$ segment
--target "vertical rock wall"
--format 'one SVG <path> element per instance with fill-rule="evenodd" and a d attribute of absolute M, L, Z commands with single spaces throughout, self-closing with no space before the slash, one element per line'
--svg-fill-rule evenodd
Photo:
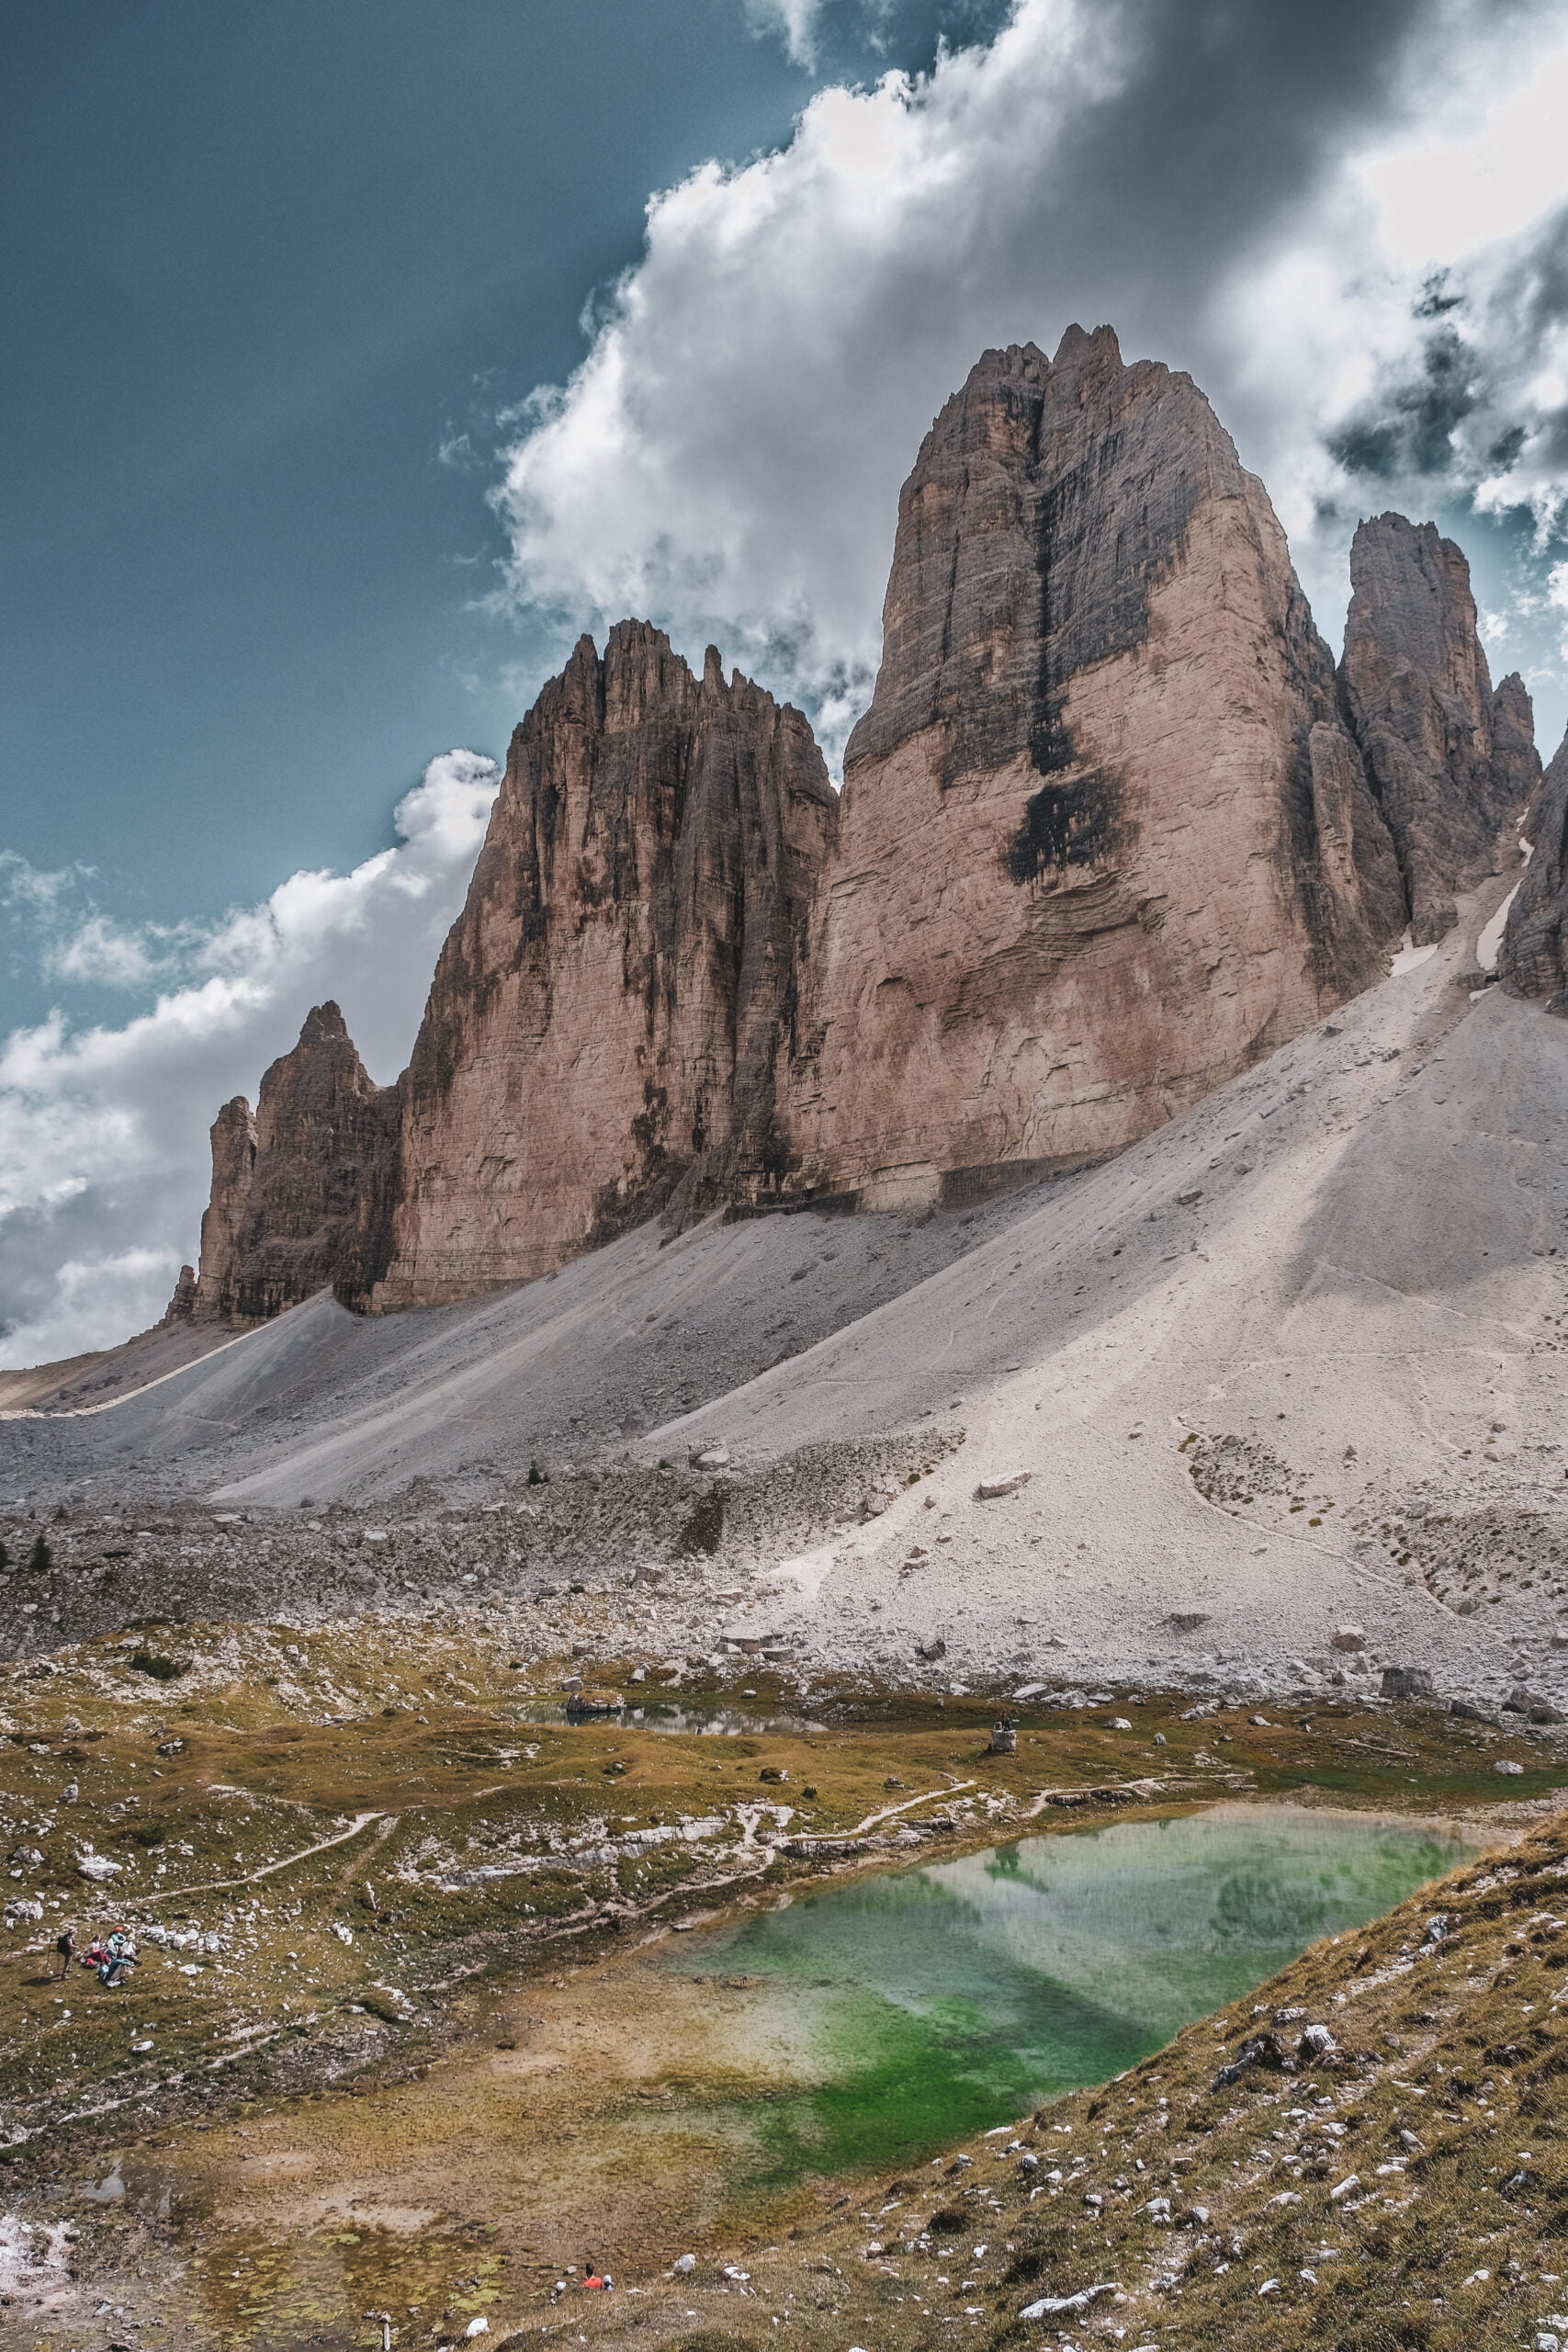
<path fill-rule="evenodd" d="M 808 910 L 836 817 L 836 802 L 807 720 L 736 673 L 727 684 L 712 649 L 700 680 L 649 625 L 627 621 L 613 629 L 603 659 L 586 638 L 519 727 L 467 903 L 444 948 L 402 1093 L 401 1185 L 389 1267 L 375 1298 L 383 1306 L 437 1299 L 536 1274 L 662 1206 L 681 1215 L 780 1179 L 787 1158 L 777 1086 L 795 1041 L 796 981 Z"/>
<path fill-rule="evenodd" d="M 1498 976 L 1515 994 L 1548 996 L 1551 1011 L 1568 1014 L 1568 738 L 1567 734 L 1546 770 L 1528 829 L 1532 846 L 1530 859 L 1514 897 L 1499 953 Z"/>
<path fill-rule="evenodd" d="M 1494 866 L 1500 827 L 1521 810 L 1540 776 L 1529 700 L 1518 675 L 1510 673 L 1494 692 L 1479 636 L 1467 562 L 1461 550 L 1432 526 L 1389 512 L 1359 525 L 1351 553 L 1351 594 L 1340 673 L 1346 706 L 1400 858 L 1414 939 L 1419 944 L 1439 938 L 1455 922 L 1455 892 L 1473 886 Z"/>
<path fill-rule="evenodd" d="M 330 1285 L 358 1296 L 381 1269 L 396 1159 L 397 1090 L 376 1088 L 364 1069 L 336 1004 L 330 1001 L 310 1012 L 296 1048 L 272 1064 L 263 1078 L 254 1120 L 243 1097 L 226 1103 L 212 1129 L 213 1181 L 210 1204 L 203 1219 L 199 1275 L 191 1309 L 199 1319 L 265 1318 Z"/>
<path fill-rule="evenodd" d="M 1404 906 L 1392 845 L 1338 708 L 1332 661 L 1313 626 L 1267 497 L 1190 379 L 1150 362 L 1123 367 L 1112 332 L 1069 330 L 1053 361 L 1032 345 L 987 353 L 933 425 L 902 495 L 875 698 L 849 743 L 839 844 L 815 924 L 804 1049 L 793 1089 L 800 1185 L 879 1204 L 920 1204 L 1105 1151 L 1154 1126 L 1375 977 Z"/>

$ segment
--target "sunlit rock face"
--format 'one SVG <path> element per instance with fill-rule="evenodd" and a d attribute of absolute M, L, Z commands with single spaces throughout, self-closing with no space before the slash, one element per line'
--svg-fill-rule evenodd
<path fill-rule="evenodd" d="M 1416 944 L 1438 939 L 1455 922 L 1455 892 L 1473 886 L 1495 865 L 1500 828 L 1520 814 L 1540 779 L 1529 697 L 1517 673 L 1492 687 L 1464 555 L 1432 525 L 1388 512 L 1358 526 L 1350 556 L 1352 590 L 1340 673 L 1348 711 L 1399 856 Z"/>
<path fill-rule="evenodd" d="M 1113 1148 L 1158 1124 L 1381 974 L 1382 949 L 1404 924 L 1404 892 L 1392 843 L 1338 705 L 1332 659 L 1314 627 L 1269 500 L 1191 379 L 1150 361 L 1123 366 L 1113 333 L 1071 329 L 1053 361 L 1032 345 L 987 353 L 933 424 L 902 495 L 874 700 L 849 743 L 839 839 L 813 929 L 793 1107 L 796 1186 L 887 1206 L 951 1198 Z"/>
<path fill-rule="evenodd" d="M 837 804 L 807 721 L 736 672 L 727 682 L 712 649 L 700 679 L 653 627 L 628 621 L 614 628 L 603 657 L 586 638 L 519 727 L 466 906 L 444 948 L 402 1093 L 400 1190 L 379 1306 L 435 1300 L 551 1270 L 572 1254 L 661 1208 L 678 1221 L 717 1201 L 777 1185 L 788 1159 L 779 1081 L 794 1044 L 798 967 L 817 878 L 836 824 Z"/>

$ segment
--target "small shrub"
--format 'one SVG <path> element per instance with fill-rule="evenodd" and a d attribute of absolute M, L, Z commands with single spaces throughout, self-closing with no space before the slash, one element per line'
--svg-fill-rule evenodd
<path fill-rule="evenodd" d="M 161 1681 L 169 1681 L 181 1676 L 187 1670 L 186 1663 L 175 1660 L 163 1654 L 139 1647 L 132 1655 L 130 1661 L 130 1668 Z"/>
<path fill-rule="evenodd" d="M 149 1821 L 136 1826 L 130 1833 L 132 1841 L 140 1847 L 146 1849 L 154 1849 L 165 1842 L 166 1832 L 163 1825 L 155 1821 Z"/>
<path fill-rule="evenodd" d="M 685 1556 L 716 1554 L 722 1540 L 726 1511 L 726 1492 L 722 1484 L 716 1482 L 695 1503 L 679 1536 L 678 1550 Z"/>
<path fill-rule="evenodd" d="M 27 1564 L 28 1569 L 35 1573 L 48 1573 L 53 1565 L 51 1549 L 45 1536 L 40 1532 L 36 1537 L 29 1552 Z"/>

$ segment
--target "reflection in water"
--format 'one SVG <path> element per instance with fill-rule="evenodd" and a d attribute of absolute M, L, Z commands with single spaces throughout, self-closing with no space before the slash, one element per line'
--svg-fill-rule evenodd
<path fill-rule="evenodd" d="M 732 1702 L 711 1703 L 694 1701 L 683 1704 L 662 1702 L 640 1702 L 627 1704 L 615 1720 L 638 1728 L 672 1734 L 695 1734 L 725 1736 L 799 1734 L 821 1728 L 809 1720 L 780 1712 L 748 1709 Z M 519 1720 L 558 1724 L 571 1721 L 566 1701 L 532 1701 L 519 1703 L 513 1711 Z M 599 1714 L 585 1719 L 603 1724 L 607 1718 Z"/>

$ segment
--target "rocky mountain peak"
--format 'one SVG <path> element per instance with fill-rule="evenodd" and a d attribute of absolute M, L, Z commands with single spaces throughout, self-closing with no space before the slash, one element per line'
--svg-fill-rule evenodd
<path fill-rule="evenodd" d="M 792 1052 L 800 940 L 838 808 L 807 720 L 736 672 L 727 684 L 716 648 L 708 649 L 700 681 L 660 629 L 630 620 L 613 628 L 602 657 L 586 638 L 519 727 L 466 906 L 444 949 L 404 1088 L 400 1194 L 380 1305 L 402 1304 L 532 1275 L 660 1208 L 679 1219 L 731 1193 L 776 1182 L 787 1160 L 777 1080 Z"/>
<path fill-rule="evenodd" d="M 795 1088 L 803 1182 L 878 1202 L 920 1201 L 1113 1147 L 1303 1025 L 1381 969 L 1380 948 L 1404 914 L 1393 849 L 1338 708 L 1332 662 L 1312 624 L 1269 502 L 1192 380 L 1153 361 L 1124 363 L 1112 330 L 1070 328 L 1050 361 L 1032 344 L 986 353 L 932 424 L 902 494 L 874 698 L 848 743 L 836 877 L 823 895 L 809 977 L 809 1044 Z"/>
<path fill-rule="evenodd" d="M 1414 524 L 1400 514 L 1387 512 L 1359 525 L 1350 553 L 1351 590 L 1340 676 L 1345 702 L 1399 855 L 1414 937 L 1418 944 L 1440 937 L 1455 922 L 1455 892 L 1472 887 L 1495 863 L 1499 830 L 1510 815 L 1517 817 L 1539 775 L 1529 699 L 1520 679 L 1512 675 L 1494 693 L 1480 636 L 1468 565 L 1461 549 L 1428 523 Z"/>
<path fill-rule="evenodd" d="M 203 1221 L 199 1275 L 187 1310 L 199 1319 L 254 1319 L 270 1317 L 324 1287 L 337 1286 L 356 1295 L 373 1275 L 392 1187 L 397 1156 L 397 1090 L 378 1088 L 364 1069 L 337 1004 L 329 1001 L 308 1012 L 297 1046 L 272 1064 L 263 1077 L 254 1117 L 243 1096 L 226 1103 L 211 1131 L 213 1174 L 210 1204 Z"/>
<path fill-rule="evenodd" d="M 700 674 L 644 619 L 581 639 L 517 728 L 465 907 L 444 945 L 411 1064 L 395 1091 L 370 1083 L 335 1004 L 317 1006 L 250 1106 L 236 1098 L 213 1126 L 214 1182 L 191 1313 L 265 1316 L 329 1282 L 346 1303 L 396 1308 L 531 1278 L 657 1213 L 678 1226 L 716 1205 L 765 1206 L 827 1195 L 870 1209 L 963 1201 L 1120 1148 L 1376 980 L 1406 922 L 1433 938 L 1496 854 L 1505 818 L 1533 802 L 1539 848 L 1504 954 L 1511 985 L 1562 989 L 1562 782 L 1540 795 L 1529 698 L 1517 676 L 1491 687 L 1463 556 L 1433 527 L 1388 513 L 1358 530 L 1345 657 L 1337 673 L 1306 605 L 1269 502 L 1192 379 L 1153 360 L 1124 361 L 1112 328 L 1068 326 L 1050 358 L 1032 342 L 986 350 L 931 424 L 901 494 L 875 693 L 848 744 L 842 800 L 834 797 L 807 721 L 706 648 Z"/>
<path fill-rule="evenodd" d="M 1510 907 L 1499 956 L 1498 975 L 1515 994 L 1547 996 L 1550 1011 L 1568 1016 L 1568 738 L 1567 734 L 1544 773 L 1526 829 L 1532 853 Z"/>

